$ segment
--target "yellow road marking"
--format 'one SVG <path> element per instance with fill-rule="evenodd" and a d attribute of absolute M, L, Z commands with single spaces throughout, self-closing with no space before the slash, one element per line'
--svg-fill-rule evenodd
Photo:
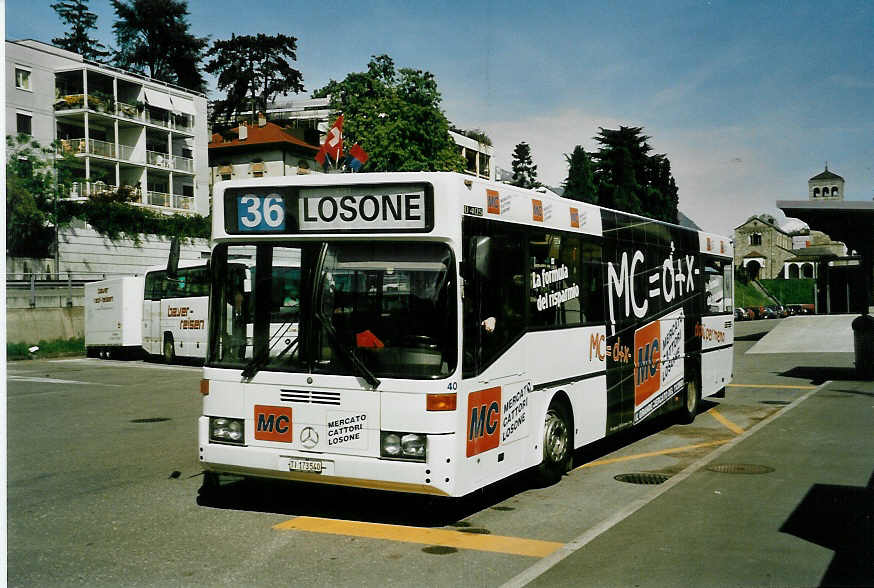
<path fill-rule="evenodd" d="M 613 458 L 609 458 L 595 461 L 584 464 L 573 469 L 575 470 L 604 465 L 628 461 L 650 457 L 686 451 L 700 448 L 716 446 L 725 444 L 731 441 L 730 439 L 716 441 L 703 443 L 638 454 Z"/>
<path fill-rule="evenodd" d="M 771 385 L 749 384 L 727 384 L 728 387 L 751 388 L 780 389 L 814 390 L 818 388 L 817 386 L 807 385 Z"/>
<path fill-rule="evenodd" d="M 706 412 L 714 417 L 717 421 L 736 434 L 739 435 L 743 433 L 744 429 L 732 422 L 717 411 L 716 408 L 712 408 Z"/>
<path fill-rule="evenodd" d="M 332 519 L 301 516 L 276 525 L 272 529 L 285 531 L 291 530 L 360 537 L 458 548 L 503 553 L 541 558 L 549 555 L 565 545 L 563 543 L 503 536 L 467 533 L 449 530 Z"/>

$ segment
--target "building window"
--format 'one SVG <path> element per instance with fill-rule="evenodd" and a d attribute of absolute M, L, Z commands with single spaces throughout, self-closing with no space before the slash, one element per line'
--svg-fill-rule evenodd
<path fill-rule="evenodd" d="M 16 66 L 15 69 L 15 76 L 16 88 L 28 91 L 32 91 L 31 82 L 31 70 Z"/>
<path fill-rule="evenodd" d="M 32 135 L 32 116 L 33 115 L 19 112 L 16 115 L 16 119 L 17 133 L 21 134 Z"/>
<path fill-rule="evenodd" d="M 754 233 L 750 235 L 750 245 L 761 245 L 762 243 L 762 235 L 759 233 Z"/>
<path fill-rule="evenodd" d="M 225 174 L 221 174 L 221 180 L 226 181 L 231 179 L 231 174 L 229 173 Z"/>

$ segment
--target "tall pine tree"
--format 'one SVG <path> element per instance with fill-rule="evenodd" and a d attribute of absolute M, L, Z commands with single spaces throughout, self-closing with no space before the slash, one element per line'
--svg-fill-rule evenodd
<path fill-rule="evenodd" d="M 77 53 L 87 60 L 99 61 L 111 54 L 103 44 L 88 35 L 90 30 L 96 30 L 97 15 L 89 11 L 87 0 L 64 0 L 50 5 L 62 21 L 70 29 L 61 37 L 52 39 L 52 43 L 63 49 Z"/>
<path fill-rule="evenodd" d="M 204 92 L 207 87 L 201 70 L 201 61 L 208 43 L 208 38 L 194 36 L 189 30 L 187 1 L 183 0 L 110 0 L 118 17 L 113 27 L 119 48 L 114 55 L 115 64 L 123 68 L 148 74 L 152 78 L 176 84 L 192 90 Z"/>
<path fill-rule="evenodd" d="M 227 98 L 216 102 L 213 116 L 214 120 L 236 112 L 251 111 L 253 123 L 257 111 L 266 112 L 268 103 L 278 94 L 297 93 L 304 90 L 302 74 L 288 63 L 296 60 L 297 38 L 281 34 L 270 36 L 260 33 L 256 35 L 233 36 L 228 40 L 216 40 L 206 55 L 212 58 L 205 66 L 206 73 L 218 75 L 217 89 L 226 91 Z"/>
<path fill-rule="evenodd" d="M 598 196 L 595 190 L 592 161 L 583 147 L 577 145 L 571 155 L 565 155 L 568 166 L 568 175 L 562 186 L 564 190 L 564 197 L 594 204 L 598 204 Z"/>
<path fill-rule="evenodd" d="M 512 166 L 513 174 L 511 184 L 512 185 L 524 188 L 534 188 L 540 185 L 537 179 L 537 166 L 533 164 L 530 147 L 526 142 L 522 142 L 516 145 L 513 153 Z"/>
<path fill-rule="evenodd" d="M 670 162 L 664 154 L 648 155 L 652 149 L 648 142 L 650 137 L 642 134 L 642 127 L 621 127 L 617 130 L 600 128 L 595 140 L 600 144 L 599 151 L 593 155 L 594 165 L 594 179 L 599 205 L 674 223 L 677 222 L 678 189 L 670 170 Z"/>

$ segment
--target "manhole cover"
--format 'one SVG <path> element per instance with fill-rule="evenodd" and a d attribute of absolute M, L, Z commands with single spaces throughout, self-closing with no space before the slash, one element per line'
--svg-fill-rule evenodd
<path fill-rule="evenodd" d="M 622 474 L 614 476 L 614 479 L 621 482 L 645 485 L 655 485 L 663 483 L 668 480 L 670 476 L 664 474 L 650 473 L 632 473 L 628 474 Z"/>
<path fill-rule="evenodd" d="M 788 405 L 792 402 L 789 401 L 777 400 L 766 400 L 764 401 L 760 401 L 760 403 L 770 405 Z"/>
<path fill-rule="evenodd" d="M 706 467 L 707 470 L 718 473 L 739 474 L 764 474 L 773 472 L 775 469 L 768 466 L 752 464 L 715 464 Z"/>
<path fill-rule="evenodd" d="M 153 418 L 148 418 L 134 419 L 129 422 L 133 423 L 149 423 L 162 422 L 171 420 L 170 418 L 162 417 L 151 417 Z"/>

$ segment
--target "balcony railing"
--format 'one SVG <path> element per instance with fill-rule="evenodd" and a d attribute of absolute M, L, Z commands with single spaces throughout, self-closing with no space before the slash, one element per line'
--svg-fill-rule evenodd
<path fill-rule="evenodd" d="M 143 110 L 138 106 L 122 102 L 117 102 L 117 114 L 122 117 L 127 118 L 132 120 L 143 121 L 144 117 Z"/>
<path fill-rule="evenodd" d="M 118 147 L 119 148 L 118 159 L 128 161 L 132 161 L 135 147 L 123 144 L 119 144 Z"/>
<path fill-rule="evenodd" d="M 147 110 L 145 112 L 145 118 L 146 122 L 156 125 L 169 128 L 170 124 L 167 114 L 165 114 L 159 117 L 158 115 L 154 114 L 151 111 Z"/>
<path fill-rule="evenodd" d="M 165 167 L 169 168 L 172 162 L 169 154 L 165 153 L 150 151 L 147 150 L 146 154 L 147 156 L 146 160 L 148 164 L 160 167 Z"/>
<path fill-rule="evenodd" d="M 194 202 L 194 198 L 190 196 L 186 196 L 177 194 L 173 194 L 173 207 L 177 209 L 189 210 L 193 210 Z"/>
<path fill-rule="evenodd" d="M 172 202 L 171 194 L 162 192 L 148 191 L 147 196 L 147 203 L 151 205 L 157 206 L 170 207 Z"/>
<path fill-rule="evenodd" d="M 85 94 L 69 94 L 57 98 L 54 104 L 54 110 L 68 110 L 85 109 L 84 101 L 85 99 Z"/>
<path fill-rule="evenodd" d="M 61 153 L 73 155 L 86 153 L 86 140 L 82 137 L 77 139 L 63 139 L 59 140 Z"/>
<path fill-rule="evenodd" d="M 173 168 L 176 170 L 188 172 L 193 174 L 193 161 L 192 159 L 180 156 L 173 156 Z"/>
<path fill-rule="evenodd" d="M 89 139 L 89 153 L 99 156 L 111 158 L 115 158 L 115 144 L 113 143 L 95 139 Z"/>
<path fill-rule="evenodd" d="M 139 188 L 131 185 L 126 185 L 118 186 L 100 181 L 93 182 L 85 181 L 75 181 L 70 186 L 68 197 L 71 199 L 82 199 L 90 197 L 105 197 L 116 194 L 121 189 L 125 189 L 129 191 L 132 202 L 136 203 L 141 201 L 141 193 Z"/>

